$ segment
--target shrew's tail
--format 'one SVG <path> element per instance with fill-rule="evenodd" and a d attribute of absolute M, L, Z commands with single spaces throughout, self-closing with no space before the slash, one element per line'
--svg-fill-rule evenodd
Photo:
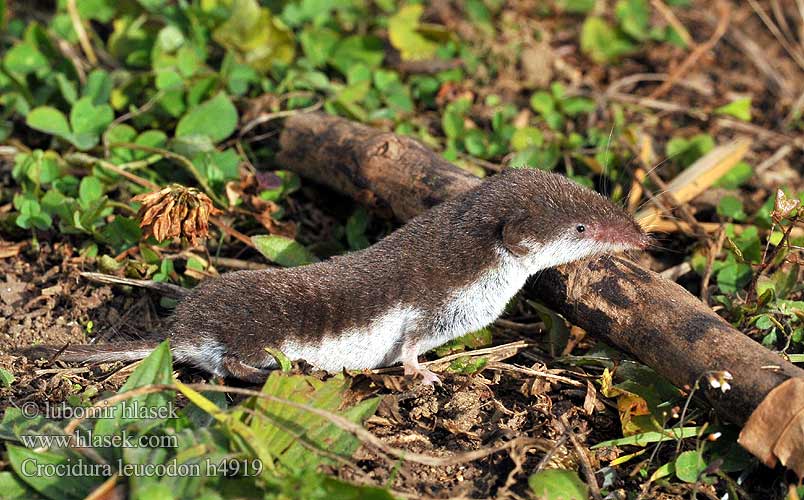
<path fill-rule="evenodd" d="M 145 358 L 158 346 L 159 342 L 154 340 L 118 342 L 109 344 L 97 345 L 69 345 L 65 347 L 51 346 L 46 345 L 29 347 L 19 350 L 21 354 L 33 359 L 45 358 L 52 360 L 59 360 L 71 362 L 80 362 L 93 364 L 120 361 L 135 361 Z"/>

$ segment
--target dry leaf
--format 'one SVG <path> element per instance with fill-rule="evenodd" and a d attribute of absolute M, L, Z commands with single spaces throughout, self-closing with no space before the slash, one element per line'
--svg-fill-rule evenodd
<path fill-rule="evenodd" d="M 761 460 L 769 467 L 775 467 L 777 460 L 797 474 L 800 478 L 804 478 L 804 378 L 791 378 L 773 389 L 753 412 L 740 434 L 738 441 L 743 447 Z"/>
<path fill-rule="evenodd" d="M 587 392 L 584 401 L 583 406 L 584 412 L 588 415 L 592 415 L 594 412 L 598 404 L 597 396 L 597 392 L 594 386 L 591 381 L 587 380 Z"/>
<path fill-rule="evenodd" d="M 138 214 L 140 221 L 140 227 L 144 229 L 144 237 L 153 236 L 158 242 L 178 237 L 184 238 L 193 246 L 197 245 L 200 239 L 206 238 L 208 231 L 208 221 L 210 216 L 222 213 L 214 207 L 210 198 L 205 194 L 196 189 L 174 184 L 159 191 L 135 196 L 132 201 L 143 202 Z"/>
<path fill-rule="evenodd" d="M 739 139 L 727 144 L 719 146 L 697 160 L 690 166 L 668 183 L 666 191 L 677 201 L 682 204 L 692 200 L 707 189 L 738 163 L 748 151 L 752 142 L 748 139 Z M 661 211 L 656 207 L 648 207 L 639 211 L 635 216 L 636 220 L 645 227 L 650 227 L 661 218 Z"/>
<path fill-rule="evenodd" d="M 606 368 L 601 377 L 601 386 L 600 393 L 609 398 L 617 398 L 617 405 L 620 418 L 622 431 L 624 436 L 628 436 L 642 432 L 642 428 L 633 422 L 633 417 L 650 415 L 650 413 L 647 402 L 641 397 L 631 392 L 615 387 L 613 380 L 613 373 Z"/>
<path fill-rule="evenodd" d="M 20 252 L 23 247 L 27 245 L 27 242 L 22 242 L 14 244 L 10 243 L 11 242 L 0 241 L 0 259 L 8 258 L 17 256 Z"/>
<path fill-rule="evenodd" d="M 262 199 L 258 194 L 262 191 L 268 189 L 275 189 L 282 186 L 282 179 L 272 172 L 258 172 L 256 173 L 243 173 L 239 182 L 229 182 L 226 186 L 226 193 L 230 208 L 235 207 L 238 200 L 242 200 L 244 206 L 249 208 L 254 217 L 269 233 L 284 236 L 294 240 L 296 235 L 296 225 L 291 222 L 282 222 L 275 219 L 273 215 L 280 211 L 280 206 L 272 201 Z"/>

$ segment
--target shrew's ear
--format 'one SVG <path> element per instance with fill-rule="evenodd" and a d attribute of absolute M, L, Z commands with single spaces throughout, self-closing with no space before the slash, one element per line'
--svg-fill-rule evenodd
<path fill-rule="evenodd" d="M 515 256 L 522 257 L 528 253 L 528 249 L 523 243 L 526 236 L 527 213 L 522 212 L 514 213 L 504 221 L 502 227 L 501 233 L 503 247 Z"/>

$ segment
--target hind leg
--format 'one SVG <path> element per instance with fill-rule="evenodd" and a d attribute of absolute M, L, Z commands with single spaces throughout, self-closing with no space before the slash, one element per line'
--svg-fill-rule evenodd
<path fill-rule="evenodd" d="M 229 356 L 224 356 L 223 361 L 223 368 L 232 376 L 244 381 L 257 384 L 265 381 L 268 377 L 270 373 L 270 370 L 261 369 L 248 365 L 237 359 Z"/>
<path fill-rule="evenodd" d="M 422 376 L 422 383 L 426 385 L 441 384 L 439 377 L 427 368 L 420 365 L 418 359 L 418 353 L 419 349 L 418 342 L 410 340 L 403 343 L 401 354 L 401 360 L 403 364 L 404 374 L 410 376 Z"/>

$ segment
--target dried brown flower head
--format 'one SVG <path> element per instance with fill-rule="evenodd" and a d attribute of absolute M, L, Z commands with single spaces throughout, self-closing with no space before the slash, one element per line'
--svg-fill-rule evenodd
<path fill-rule="evenodd" d="M 185 238 L 193 246 L 197 245 L 199 241 L 207 236 L 209 217 L 222 212 L 213 206 L 212 201 L 207 195 L 194 188 L 188 188 L 177 184 L 173 184 L 159 191 L 138 195 L 131 199 L 142 203 L 138 213 L 140 220 L 140 227 L 143 228 L 145 237 L 153 236 L 158 241 L 179 237 Z"/>

